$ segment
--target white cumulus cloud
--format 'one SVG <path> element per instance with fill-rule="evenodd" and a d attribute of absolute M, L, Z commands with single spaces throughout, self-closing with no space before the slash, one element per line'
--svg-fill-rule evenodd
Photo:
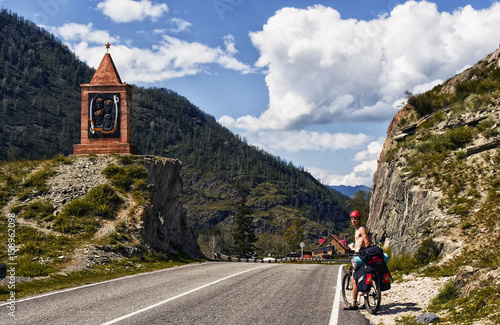
<path fill-rule="evenodd" d="M 113 59 L 123 81 L 129 83 L 152 83 L 185 76 L 206 72 L 209 66 L 215 64 L 227 69 L 248 73 L 252 72 L 252 68 L 236 59 L 233 55 L 237 52 L 234 46 L 234 39 L 227 37 L 224 41 L 225 49 L 218 47 L 213 48 L 198 42 L 189 42 L 167 35 L 162 35 L 162 41 L 155 45 L 150 49 L 140 48 L 119 44 L 119 37 L 114 37 L 106 31 L 94 29 L 92 24 L 79 24 L 72 23 L 56 28 L 49 28 L 52 32 L 61 37 L 79 58 L 96 69 L 103 57 L 102 39 L 107 40 L 113 44 L 110 53 L 116 53 Z M 163 30 L 156 30 L 153 32 L 163 34 Z"/>
<path fill-rule="evenodd" d="M 110 36 L 109 32 L 102 30 L 95 30 L 92 23 L 84 24 L 71 23 L 67 23 L 62 26 L 55 28 L 47 27 L 51 32 L 59 36 L 66 41 L 77 41 L 89 43 L 96 43 L 100 44 L 104 42 L 102 40 L 113 43 L 119 41 L 119 37 Z"/>
<path fill-rule="evenodd" d="M 333 152 L 338 150 L 347 149 L 360 148 L 370 141 L 372 137 L 361 133 L 358 134 L 344 133 L 313 132 L 303 130 L 299 131 L 262 131 L 252 134 L 248 134 L 247 138 L 251 138 L 252 143 L 264 149 L 274 152 L 280 150 L 284 150 L 295 153 L 308 150 L 318 150 L 323 151 L 328 150 Z"/>
<path fill-rule="evenodd" d="M 117 23 L 125 23 L 133 21 L 141 21 L 149 17 L 154 21 L 163 15 L 163 13 L 168 12 L 168 6 L 163 3 L 157 4 L 147 0 L 134 1 L 132 0 L 105 0 L 97 4 L 97 9 L 101 10 L 103 14 L 112 20 Z"/>
<path fill-rule="evenodd" d="M 311 167 L 306 168 L 312 175 L 326 185 L 360 185 L 371 186 L 373 180 L 373 176 L 378 166 L 377 161 L 379 157 L 383 144 L 382 140 L 378 141 L 374 141 L 368 144 L 365 150 L 358 152 L 353 159 L 358 163 L 353 168 L 351 172 L 346 174 L 339 174 L 334 170 L 327 169 L 323 168 Z"/>
<path fill-rule="evenodd" d="M 234 119 L 234 127 L 251 131 L 264 129 L 287 130 L 300 129 L 310 125 L 354 121 L 388 121 L 397 111 L 396 101 L 403 97 L 406 90 L 425 91 L 437 83 L 450 77 L 465 66 L 482 58 L 496 47 L 500 28 L 500 3 L 495 2 L 489 9 L 477 10 L 468 5 L 451 13 L 439 12 L 435 3 L 423 1 L 409 1 L 395 7 L 389 14 L 367 21 L 351 19 L 343 19 L 335 9 L 319 5 L 305 9 L 283 8 L 268 20 L 261 31 L 250 33 L 251 41 L 261 54 L 255 66 L 266 69 L 266 79 L 270 100 L 268 109 L 259 116 L 245 116 Z"/>
<path fill-rule="evenodd" d="M 367 149 L 359 152 L 354 156 L 354 160 L 357 161 L 371 161 L 375 160 L 375 161 L 379 158 L 383 145 L 383 141 L 385 140 L 378 140 L 380 141 L 375 141 L 370 143 L 367 147 Z"/>

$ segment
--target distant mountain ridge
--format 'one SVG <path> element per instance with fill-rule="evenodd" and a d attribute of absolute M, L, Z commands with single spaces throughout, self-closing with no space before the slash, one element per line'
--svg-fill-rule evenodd
<path fill-rule="evenodd" d="M 329 186 L 333 189 L 347 196 L 353 198 L 354 194 L 360 191 L 370 192 L 371 188 L 363 185 L 350 186 L 346 185 L 339 185 L 337 186 Z"/>

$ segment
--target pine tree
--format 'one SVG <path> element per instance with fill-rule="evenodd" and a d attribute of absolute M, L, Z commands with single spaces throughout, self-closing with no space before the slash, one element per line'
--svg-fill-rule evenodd
<path fill-rule="evenodd" d="M 254 252 L 256 248 L 254 244 L 257 240 L 255 233 L 255 228 L 253 224 L 253 217 L 251 216 L 252 212 L 251 208 L 246 204 L 247 198 L 243 197 L 240 202 L 237 209 L 235 219 L 235 223 L 236 225 L 233 231 L 233 241 L 234 239 L 233 252 L 239 257 L 246 257 L 250 254 Z"/>

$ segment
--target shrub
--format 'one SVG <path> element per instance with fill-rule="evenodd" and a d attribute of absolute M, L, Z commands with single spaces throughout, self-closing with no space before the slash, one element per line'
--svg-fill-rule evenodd
<path fill-rule="evenodd" d="M 102 173 L 104 174 L 106 178 L 110 179 L 117 175 L 118 174 L 123 173 L 123 168 L 118 166 L 115 164 L 111 164 L 109 165 L 103 169 Z"/>
<path fill-rule="evenodd" d="M 144 167 L 137 165 L 130 165 L 132 166 L 127 166 L 125 169 L 127 176 L 133 179 L 146 179 L 149 173 Z"/>
<path fill-rule="evenodd" d="M 437 311 L 435 308 L 436 306 L 445 304 L 450 301 L 458 297 L 458 291 L 456 287 L 454 285 L 454 280 L 449 280 L 435 298 L 431 301 L 430 308 L 431 311 Z"/>
<path fill-rule="evenodd" d="M 433 260 L 436 259 L 439 254 L 439 250 L 436 246 L 434 242 L 431 238 L 427 238 L 429 239 L 424 240 L 420 246 L 415 254 L 415 258 L 418 264 L 422 266 L 426 265 Z"/>
<path fill-rule="evenodd" d="M 432 92 L 426 92 L 426 93 L 414 95 L 410 94 L 408 98 L 408 104 L 409 104 L 413 107 L 420 117 L 427 115 L 431 113 L 436 110 L 436 109 L 433 104 L 433 97 L 431 93 Z"/>
<path fill-rule="evenodd" d="M 462 216 L 466 216 L 468 215 L 471 208 L 473 207 L 474 202 L 475 201 L 470 199 L 462 197 L 457 197 L 459 198 L 455 198 L 454 204 L 450 207 L 449 212 L 458 215 Z"/>
<path fill-rule="evenodd" d="M 105 218 L 109 219 L 114 217 L 123 201 L 116 193 L 112 187 L 106 183 L 93 188 L 83 197 L 72 201 L 63 207 L 62 211 L 56 218 L 54 223 L 55 225 L 54 229 L 67 233 L 75 234 L 81 232 L 89 233 L 95 231 L 100 224 L 100 218 Z"/>
<path fill-rule="evenodd" d="M 54 206 L 49 202 L 39 200 L 35 200 L 28 205 L 22 208 L 22 214 L 24 218 L 29 219 L 34 219 L 38 221 L 51 221 L 53 218 Z"/>
<path fill-rule="evenodd" d="M 408 253 L 404 253 L 396 256 L 393 256 L 389 259 L 388 266 L 391 271 L 391 272 L 396 271 L 400 271 L 401 273 L 408 274 L 410 273 L 417 268 L 418 268 L 418 262 L 414 256 L 412 254 Z"/>
<path fill-rule="evenodd" d="M 119 162 L 123 165 L 131 165 L 134 161 L 136 157 L 132 155 L 119 155 L 118 158 Z"/>
<path fill-rule="evenodd" d="M 474 132 L 473 128 L 465 126 L 449 130 L 445 135 L 446 142 L 451 150 L 455 150 L 457 148 L 461 148 L 470 142 L 473 138 Z"/>
<path fill-rule="evenodd" d="M 143 180 L 145 181 L 148 175 L 148 171 L 144 167 L 137 165 L 130 165 L 126 167 L 121 167 L 114 164 L 111 164 L 104 169 L 103 168 L 103 173 L 107 179 L 109 179 L 114 186 L 118 189 L 124 192 L 129 191 L 132 185 L 135 182 L 139 180 Z"/>
<path fill-rule="evenodd" d="M 32 260 L 32 256 L 28 255 L 20 256 L 16 259 L 17 264 L 16 271 L 16 276 L 31 277 L 46 276 L 50 274 L 53 270 L 49 265 L 42 264 Z"/>

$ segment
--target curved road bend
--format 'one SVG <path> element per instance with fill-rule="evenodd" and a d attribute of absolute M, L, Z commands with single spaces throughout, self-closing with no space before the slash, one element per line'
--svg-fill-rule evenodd
<path fill-rule="evenodd" d="M 340 295 L 336 293 L 339 265 L 305 264 L 231 263 L 219 262 L 196 264 L 123 278 L 17 301 L 15 318 L 7 316 L 6 304 L 0 304 L 2 324 L 107 324 L 204 324 L 267 324 L 340 324 L 345 325 L 370 324 L 358 311 L 344 311 L 334 304 L 338 302 Z"/>

